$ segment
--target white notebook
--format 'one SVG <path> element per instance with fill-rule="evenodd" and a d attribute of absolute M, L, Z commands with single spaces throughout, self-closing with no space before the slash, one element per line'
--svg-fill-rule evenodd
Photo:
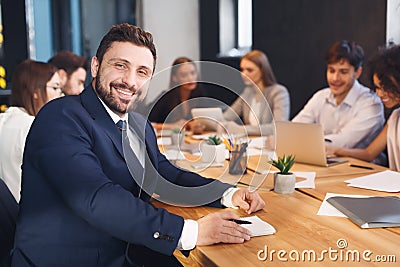
<path fill-rule="evenodd" d="M 241 224 L 241 226 L 251 231 L 251 235 L 252 237 L 259 236 L 274 234 L 276 231 L 274 227 L 268 223 L 264 221 L 257 216 L 252 216 L 248 217 L 242 217 L 241 220 L 251 221 L 251 224 Z"/>

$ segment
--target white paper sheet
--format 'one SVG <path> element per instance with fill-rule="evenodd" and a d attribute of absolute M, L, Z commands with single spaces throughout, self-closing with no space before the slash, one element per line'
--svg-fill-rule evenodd
<path fill-rule="evenodd" d="M 182 152 L 178 150 L 171 150 L 169 149 L 164 153 L 168 160 L 186 160 L 186 159 Z"/>
<path fill-rule="evenodd" d="M 259 236 L 274 234 L 276 231 L 274 227 L 268 223 L 264 221 L 257 216 L 251 216 L 247 217 L 244 217 L 240 219 L 252 222 L 252 224 L 241 224 L 241 226 L 251 231 L 252 235 L 251 234 L 252 237 Z"/>
<path fill-rule="evenodd" d="M 169 137 L 160 137 L 158 138 L 157 139 L 157 144 L 160 145 L 171 145 L 171 138 Z"/>
<path fill-rule="evenodd" d="M 306 179 L 298 182 L 296 182 L 295 187 L 296 188 L 315 188 L 315 180 L 316 172 L 305 172 L 295 171 L 297 172 L 293 172 L 296 176 L 297 179 L 297 177 Z M 272 173 L 276 173 L 279 171 L 273 170 L 269 172 Z"/>
<path fill-rule="evenodd" d="M 400 192 L 400 173 L 389 170 L 384 171 L 365 176 L 344 181 L 350 186 L 367 189 L 388 192 Z"/>
<path fill-rule="evenodd" d="M 300 181 L 295 183 L 295 188 L 315 188 L 315 180 L 316 172 L 297 172 L 297 171 L 293 173 L 297 176 L 295 177 L 304 178 L 307 180 Z"/>

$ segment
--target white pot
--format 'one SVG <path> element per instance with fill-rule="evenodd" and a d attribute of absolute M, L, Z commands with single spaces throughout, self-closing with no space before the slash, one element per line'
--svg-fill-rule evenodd
<path fill-rule="evenodd" d="M 295 188 L 296 177 L 295 174 L 291 173 L 289 174 L 285 174 L 275 173 L 274 176 L 274 190 L 276 193 L 285 194 L 293 193 Z"/>
<path fill-rule="evenodd" d="M 225 161 L 225 146 L 224 144 L 216 145 L 210 145 L 206 143 L 202 143 L 200 147 L 201 153 L 201 158 L 202 162 L 209 163 L 214 163 L 212 162 L 220 163 Z"/>
<path fill-rule="evenodd" d="M 179 132 L 181 133 L 172 133 L 171 136 L 171 145 L 176 146 L 180 146 L 184 143 L 185 133 L 183 132 Z"/>

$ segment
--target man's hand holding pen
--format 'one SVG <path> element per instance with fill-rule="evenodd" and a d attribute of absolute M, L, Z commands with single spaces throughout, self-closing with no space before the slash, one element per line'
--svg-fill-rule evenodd
<path fill-rule="evenodd" d="M 247 240 L 249 240 L 251 235 L 250 231 L 240 225 L 248 222 L 240 220 L 240 217 L 235 212 L 228 210 L 213 213 L 199 219 L 198 221 L 198 234 L 197 245 L 208 245 L 218 243 L 242 243 Z M 263 209 L 266 204 L 257 192 L 251 192 L 247 189 L 241 188 L 234 193 L 232 197 L 232 203 L 245 211 L 249 214 L 256 211 Z"/>

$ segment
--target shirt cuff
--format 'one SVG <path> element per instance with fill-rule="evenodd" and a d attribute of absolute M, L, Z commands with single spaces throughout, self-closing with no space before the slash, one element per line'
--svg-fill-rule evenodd
<path fill-rule="evenodd" d="M 179 239 L 177 247 L 178 250 L 190 250 L 194 248 L 196 246 L 198 234 L 198 225 L 197 221 L 191 220 L 185 220 L 180 239 Z"/>
<path fill-rule="evenodd" d="M 238 188 L 233 187 L 229 188 L 224 192 L 222 197 L 221 200 L 221 204 L 226 207 L 231 208 L 237 209 L 239 208 L 234 205 L 233 206 L 232 199 L 233 195 L 236 191 L 241 190 Z"/>

